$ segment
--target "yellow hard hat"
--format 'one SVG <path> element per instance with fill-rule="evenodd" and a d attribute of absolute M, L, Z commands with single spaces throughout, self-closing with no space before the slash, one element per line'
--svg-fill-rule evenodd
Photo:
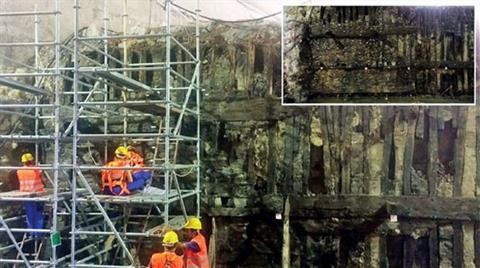
<path fill-rule="evenodd" d="M 115 155 L 118 156 L 126 156 L 128 155 L 128 151 L 126 147 L 124 146 L 119 146 L 115 151 Z"/>
<path fill-rule="evenodd" d="M 22 155 L 21 158 L 21 162 L 24 163 L 31 161 L 35 160 L 34 159 L 33 155 L 30 153 L 26 153 Z"/>
<path fill-rule="evenodd" d="M 187 229 L 200 230 L 202 229 L 202 224 L 200 220 L 201 219 L 195 218 L 197 217 L 192 217 L 187 221 L 183 227 L 183 229 Z"/>
<path fill-rule="evenodd" d="M 179 242 L 178 236 L 174 231 L 170 231 L 166 233 L 163 238 L 163 244 L 173 245 L 174 244 Z"/>

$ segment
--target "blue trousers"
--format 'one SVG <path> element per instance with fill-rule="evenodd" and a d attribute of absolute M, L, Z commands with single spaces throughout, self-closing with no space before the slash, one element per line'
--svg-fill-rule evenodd
<path fill-rule="evenodd" d="M 27 226 L 30 229 L 43 229 L 44 227 L 44 217 L 43 212 L 44 208 L 44 204 L 40 202 L 31 201 L 27 201 L 23 203 L 25 209 Z M 40 236 L 43 234 L 41 233 L 35 232 L 31 232 L 32 236 Z"/>
<path fill-rule="evenodd" d="M 130 191 L 134 191 L 143 189 L 151 177 L 151 171 L 142 170 L 136 172 L 132 174 L 132 177 L 133 181 L 127 185 L 127 189 Z M 105 187 L 102 191 L 106 194 L 113 195 L 119 195 L 121 191 L 121 187 L 120 186 L 116 186 L 112 188 L 112 191 L 110 191 L 109 187 Z"/>
<path fill-rule="evenodd" d="M 144 188 L 148 181 L 151 177 L 151 171 L 145 170 L 139 170 L 141 171 L 136 171 L 136 172 L 132 174 L 133 181 L 132 182 L 128 184 L 127 188 L 131 191 L 139 190 Z"/>

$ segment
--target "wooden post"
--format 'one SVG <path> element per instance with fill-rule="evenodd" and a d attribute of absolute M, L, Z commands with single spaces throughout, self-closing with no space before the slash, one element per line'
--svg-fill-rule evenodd
<path fill-rule="evenodd" d="M 369 254 L 368 258 L 368 262 L 366 266 L 367 267 L 381 267 L 380 264 L 380 258 L 382 257 L 381 250 L 381 237 L 377 234 L 371 234 L 371 235 L 367 237 L 368 241 Z"/>
<path fill-rule="evenodd" d="M 463 181 L 465 149 L 464 144 L 465 146 L 466 128 L 466 115 L 465 108 L 461 107 L 458 107 L 458 111 L 454 117 L 454 123 L 457 118 L 457 137 L 455 142 L 454 163 L 455 167 L 455 171 L 453 185 L 453 196 L 461 196 L 462 187 Z"/>
<path fill-rule="evenodd" d="M 381 179 L 385 176 L 383 173 L 383 166 L 386 164 L 382 162 L 383 156 L 384 143 L 380 136 L 381 131 L 381 127 L 382 109 L 378 107 L 370 107 L 371 114 L 368 121 L 369 126 L 367 148 L 367 158 L 369 179 L 368 182 L 368 194 L 373 195 L 381 195 Z"/>
<path fill-rule="evenodd" d="M 413 157 L 414 146 L 415 136 L 415 130 L 416 118 L 413 114 L 407 114 L 408 120 L 408 125 L 407 136 L 405 146 L 404 166 L 403 179 L 403 194 L 407 195 L 411 195 L 411 180 Z M 418 111 L 417 109 L 410 112 L 417 114 L 415 116 L 418 116 Z"/>
<path fill-rule="evenodd" d="M 208 250 L 209 262 L 211 268 L 215 268 L 216 266 L 216 239 L 217 231 L 215 217 L 212 217 L 212 233 L 210 237 L 209 248 Z"/>
<path fill-rule="evenodd" d="M 322 107 L 319 110 L 321 121 L 321 128 L 323 143 L 324 170 L 325 180 L 325 185 L 327 189 L 327 194 L 335 194 L 335 186 L 336 182 L 332 178 L 331 161 L 333 161 L 333 157 L 331 153 L 330 146 L 330 142 L 328 132 L 329 132 L 328 123 L 329 117 L 327 112 L 330 107 Z"/>
<path fill-rule="evenodd" d="M 343 147 L 341 151 L 341 194 L 348 194 L 351 192 L 350 183 L 350 177 L 351 167 L 350 165 L 352 160 L 351 155 L 351 146 L 352 132 L 351 123 L 353 108 L 348 106 L 342 108 L 342 114 L 341 119 L 344 123 L 343 122 L 342 139 Z"/>
<path fill-rule="evenodd" d="M 463 267 L 470 268 L 476 267 L 475 266 L 475 254 L 474 233 L 474 223 L 470 222 L 464 222 L 462 227 L 463 247 L 463 259 L 462 263 Z"/>
<path fill-rule="evenodd" d="M 438 256 L 439 252 L 438 230 L 437 226 L 436 226 L 429 231 L 429 250 L 430 268 L 437 268 L 439 265 L 439 260 Z"/>
<path fill-rule="evenodd" d="M 463 244 L 463 243 L 462 222 L 454 222 L 453 225 L 453 250 L 452 255 L 453 253 L 452 263 L 453 267 L 463 267 L 463 251 L 464 253 Z"/>
<path fill-rule="evenodd" d="M 429 153 L 428 152 L 429 157 L 428 159 L 427 174 L 429 194 L 431 196 L 436 196 L 436 189 L 437 185 L 436 184 L 437 180 L 439 163 L 438 154 L 438 129 L 437 124 L 438 112 L 438 108 L 434 107 L 430 107 L 428 112 L 429 132 L 428 145 L 427 145 Z"/>
<path fill-rule="evenodd" d="M 285 202 L 284 211 L 283 233 L 282 259 L 282 267 L 285 268 L 289 268 L 290 266 L 290 225 L 289 221 L 290 211 L 290 204 L 288 195 Z"/>
<path fill-rule="evenodd" d="M 463 46 L 463 60 L 464 62 L 468 62 L 468 45 L 469 41 L 468 26 L 466 25 L 464 25 L 464 30 L 463 37 L 464 35 Z M 466 93 L 468 89 L 468 71 L 467 69 L 463 69 L 463 88 Z"/>
<path fill-rule="evenodd" d="M 476 132 L 476 149 L 474 149 L 478 152 L 480 149 L 480 109 L 476 107 L 474 108 L 470 108 L 473 109 L 476 111 L 476 128 L 475 126 Z M 480 194 L 480 156 L 476 157 L 476 196 L 479 196 Z"/>
<path fill-rule="evenodd" d="M 403 110 L 398 110 L 395 116 L 394 127 L 394 136 L 395 158 L 395 174 L 394 183 L 395 195 L 401 195 L 403 184 L 404 161 L 405 147 L 407 131 L 407 123 L 402 117 Z"/>
<path fill-rule="evenodd" d="M 475 266 L 476 268 L 480 268 L 480 224 L 479 222 L 475 222 L 474 225 L 474 241 L 475 259 Z"/>
<path fill-rule="evenodd" d="M 465 131 L 463 144 L 460 145 L 464 148 L 463 175 L 461 187 L 461 193 L 462 197 L 467 197 L 471 198 L 475 197 L 476 185 L 476 163 L 477 151 L 474 145 L 476 142 L 476 107 L 470 107 L 466 109 L 466 115 L 461 114 L 460 116 L 467 116 L 465 121 L 465 125 L 462 129 Z"/>
<path fill-rule="evenodd" d="M 394 108 L 389 106 L 384 111 L 382 120 L 382 124 L 384 136 L 383 162 L 383 176 L 381 184 L 381 190 L 384 195 L 389 195 L 393 194 L 394 190 L 392 186 L 391 179 L 393 179 L 389 177 L 390 171 L 390 164 L 391 158 L 393 151 L 393 128 L 394 112 Z"/>

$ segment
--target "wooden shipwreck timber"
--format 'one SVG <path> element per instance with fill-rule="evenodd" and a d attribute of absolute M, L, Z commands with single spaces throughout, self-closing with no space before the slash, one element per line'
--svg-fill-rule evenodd
<path fill-rule="evenodd" d="M 322 102 L 321 97 L 341 95 L 395 95 L 404 96 L 403 102 L 420 102 L 412 97 L 425 95 L 440 97 L 437 101 L 442 102 L 441 98 L 454 100 L 459 96 L 472 96 L 466 100 L 473 103 L 474 58 L 473 7 L 362 7 L 358 6 L 344 7 L 300 7 L 285 7 L 284 59 L 285 93 L 287 102 Z M 425 102 L 436 102 L 435 99 Z"/>

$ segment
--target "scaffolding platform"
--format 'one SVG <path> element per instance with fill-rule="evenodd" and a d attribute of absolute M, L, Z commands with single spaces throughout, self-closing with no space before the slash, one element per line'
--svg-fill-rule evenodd
<path fill-rule="evenodd" d="M 17 190 L 10 191 L 6 192 L 0 192 L 0 201 L 17 201 L 21 200 L 34 199 L 40 201 L 49 201 L 53 200 L 53 190 L 51 189 L 45 189 L 45 191 L 32 193 L 33 192 L 24 192 Z"/>
<path fill-rule="evenodd" d="M 100 202 L 105 203 L 110 203 L 133 204 L 163 204 L 172 202 L 177 201 L 181 198 L 185 198 L 196 195 L 198 191 L 192 190 L 181 190 L 181 197 L 177 193 L 176 191 L 172 190 L 167 199 L 165 194 L 161 195 L 137 193 L 130 195 L 120 196 L 101 194 L 95 194 L 95 196 Z M 92 201 L 92 197 L 78 197 L 76 201 L 83 202 Z"/>
<path fill-rule="evenodd" d="M 45 201 L 44 214 L 49 216 L 43 228 L 18 228 L 18 222 L 25 218 L 24 211 L 5 220 L 0 213 L 0 232 L 6 232 L 9 239 L 6 249 L 12 251 L 8 258 L 0 259 L 0 267 L 14 263 L 28 267 L 141 267 L 135 248 L 143 243 L 142 237 L 150 236 L 159 231 L 154 226 L 181 227 L 190 215 L 200 216 L 200 94 L 200 51 L 199 0 L 195 0 L 197 8 L 192 16 L 195 30 L 186 26 L 184 34 L 190 34 L 194 41 L 188 49 L 172 35 L 172 11 L 175 7 L 170 0 L 155 1 L 164 14 L 162 32 L 154 35 L 128 35 L 128 0 L 123 2 L 123 32 L 114 34 L 109 29 L 111 16 L 108 1 L 96 1 L 95 5 L 103 4 L 103 29 L 98 36 L 86 36 L 86 27 L 80 26 L 80 13 L 86 9 L 80 6 L 80 0 L 73 0 L 73 29 L 73 36 L 62 37 L 61 15 L 69 13 L 61 10 L 60 0 L 50 0 L 54 6 L 53 10 L 21 12 L 12 10 L 2 14 L 6 16 L 31 16 L 34 24 L 33 41 L 22 43 L 2 43 L 1 46 L 15 47 L 20 46 L 34 50 L 34 63 L 19 63 L 24 69 L 6 68 L 12 72 L 0 74 L 0 86 L 28 93 L 21 104 L 13 100 L 0 104 L 0 113 L 7 115 L 21 115 L 29 120 L 32 131 L 26 132 L 15 127 L 0 136 L 0 142 L 13 142 L 31 152 L 42 170 L 49 170 L 51 187 L 40 193 L 26 193 L 19 190 L 0 193 L 0 202 Z M 166 190 L 168 194 L 144 194 L 140 192 L 127 196 L 114 196 L 95 193 L 90 176 L 98 176 L 98 171 L 107 168 L 98 163 L 111 162 L 111 155 L 116 146 L 137 144 L 145 141 L 142 150 L 154 155 L 144 161 L 149 164 L 143 169 L 152 171 L 152 185 Z M 157 62 L 146 58 L 136 62 L 130 62 L 128 40 L 155 38 L 161 43 L 162 62 Z M 54 238 L 67 242 L 61 248 L 50 244 L 48 249 L 36 248 L 32 253 L 26 237 L 33 232 L 49 233 Z M 135 80 L 131 74 L 138 71 L 149 71 L 162 78 L 162 88 Z M 178 61 L 171 54 L 177 46 L 191 57 L 193 61 Z M 138 127 L 139 120 L 152 122 L 151 118 L 158 118 L 158 125 L 152 126 L 156 133 Z M 44 42 L 39 33 L 47 28 L 46 22 L 51 24 L 52 42 Z M 176 171 L 187 169 L 191 183 L 179 183 Z M 0 170 L 21 169 L 16 162 L 0 166 Z M 111 247 L 97 251 L 96 246 L 109 240 L 114 240 Z M 5 61 L 17 66 L 18 60 L 1 54 Z M 51 56 L 51 65 L 41 65 L 40 58 Z M 190 64 L 187 73 L 186 69 L 177 70 L 170 66 Z M 6 77 L 24 77 L 29 83 L 23 83 Z M 87 147 L 94 164 L 84 158 Z M 194 115 L 194 121 L 189 120 L 187 127 L 183 117 Z M 113 54 L 122 49 L 123 61 Z M 185 198 L 195 198 L 194 202 L 184 203 Z M 96 127 L 85 127 L 85 120 Z M 21 241 L 16 233 L 22 233 L 24 237 Z M 182 152 L 192 157 L 182 158 Z M 54 53 L 40 53 L 49 49 Z M 39 16 L 48 18 L 40 21 Z M 96 151 L 94 156 L 89 150 Z"/>

